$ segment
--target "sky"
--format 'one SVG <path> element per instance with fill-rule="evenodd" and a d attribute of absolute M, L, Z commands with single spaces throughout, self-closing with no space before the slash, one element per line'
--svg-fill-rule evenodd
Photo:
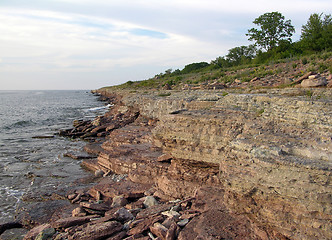
<path fill-rule="evenodd" d="M 302 25 L 306 23 L 311 13 L 319 13 L 332 14 L 332 4 L 330 0 L 280 0 L 276 1 L 250 0 L 113 0 L 0 0 L 0 90 L 38 90 L 93 89 L 120 84 L 129 81 L 148 79 L 168 69 L 182 69 L 185 65 L 195 62 L 210 61 L 227 54 L 228 50 L 234 47 L 251 44 L 246 36 L 247 30 L 255 26 L 253 20 L 264 13 L 278 11 L 291 21 L 296 30 L 292 40 L 299 40 Z"/>

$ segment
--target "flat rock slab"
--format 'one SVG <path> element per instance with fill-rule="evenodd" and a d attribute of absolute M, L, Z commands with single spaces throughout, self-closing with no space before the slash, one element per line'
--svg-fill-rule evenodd
<path fill-rule="evenodd" d="M 110 198 L 114 198 L 115 196 L 119 196 L 121 195 L 126 198 L 139 198 L 144 196 L 144 192 L 152 187 L 148 183 L 147 185 L 143 184 L 134 183 L 130 181 L 126 181 L 114 182 L 111 178 L 107 177 L 104 177 L 99 184 L 93 187 L 89 190 L 89 194 L 95 198 L 97 197 L 97 192 L 99 192 L 104 196 Z"/>
<path fill-rule="evenodd" d="M 91 216 L 79 217 L 72 217 L 60 219 L 52 223 L 51 224 L 52 227 L 58 229 L 62 228 L 66 228 L 70 227 L 84 224 L 91 221 L 91 219 L 95 218 L 99 218 L 99 215 L 89 215 Z"/>
<path fill-rule="evenodd" d="M 118 222 L 114 221 L 109 221 L 111 222 L 106 222 L 99 224 L 89 225 L 81 231 L 77 232 L 71 236 L 68 237 L 68 239 L 72 239 L 74 240 L 78 239 L 83 240 L 94 240 L 103 239 L 112 235 L 122 230 L 122 226 L 123 225 Z"/>

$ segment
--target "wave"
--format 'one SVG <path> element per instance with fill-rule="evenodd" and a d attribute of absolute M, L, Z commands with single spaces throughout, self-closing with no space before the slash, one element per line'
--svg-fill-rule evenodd
<path fill-rule="evenodd" d="M 36 123 L 34 121 L 28 120 L 29 121 L 25 120 L 20 120 L 22 121 L 18 121 L 14 123 L 4 126 L 4 129 L 9 130 L 9 129 L 18 128 L 26 127 L 35 125 Z"/>
<path fill-rule="evenodd" d="M 108 104 L 108 105 L 102 107 L 98 107 L 90 108 L 83 111 L 87 112 L 91 112 L 96 111 L 105 110 L 113 106 L 112 104 Z"/>

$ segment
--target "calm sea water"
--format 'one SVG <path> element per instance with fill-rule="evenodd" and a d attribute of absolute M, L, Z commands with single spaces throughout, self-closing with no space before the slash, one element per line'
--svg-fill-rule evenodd
<path fill-rule="evenodd" d="M 32 195 L 36 192 L 42 190 L 51 192 L 70 185 L 76 179 L 86 176 L 89 174 L 80 168 L 80 162 L 63 156 L 64 152 L 71 151 L 81 150 L 85 143 L 81 141 L 72 141 L 66 138 L 57 136 L 49 139 L 37 139 L 32 137 L 43 135 L 41 136 L 53 135 L 61 129 L 72 127 L 73 120 L 78 119 L 88 119 L 104 113 L 107 107 L 94 96 L 87 91 L 0 91 L 0 223 L 11 221 L 21 200 L 24 195 Z M 35 176 L 31 179 L 31 173 Z"/>

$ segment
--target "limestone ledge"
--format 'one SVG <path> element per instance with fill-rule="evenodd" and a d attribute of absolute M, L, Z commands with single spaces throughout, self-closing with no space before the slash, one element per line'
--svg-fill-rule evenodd
<path fill-rule="evenodd" d="M 159 120 L 152 130 L 152 143 L 178 161 L 187 162 L 196 161 L 219 166 L 218 181 L 212 181 L 227 193 L 222 195 L 227 206 L 234 212 L 247 215 L 254 221 L 270 227 L 291 239 L 331 239 L 332 201 L 331 173 L 332 167 L 332 101 L 330 89 L 286 89 L 278 90 L 274 89 L 257 92 L 248 92 L 242 93 L 219 91 L 170 91 L 167 96 L 151 92 L 116 92 L 122 96 L 121 102 L 126 106 L 138 108 L 141 115 Z M 176 171 L 181 171 L 182 165 L 173 161 L 166 174 L 158 170 L 152 179 L 166 195 L 176 195 L 182 191 L 191 194 L 197 184 L 188 184 L 193 178 L 188 180 L 172 179 Z M 107 157 L 101 157 L 103 164 L 107 166 Z M 105 95 L 115 93 L 100 92 Z M 181 182 L 186 190 L 181 190 Z"/>

